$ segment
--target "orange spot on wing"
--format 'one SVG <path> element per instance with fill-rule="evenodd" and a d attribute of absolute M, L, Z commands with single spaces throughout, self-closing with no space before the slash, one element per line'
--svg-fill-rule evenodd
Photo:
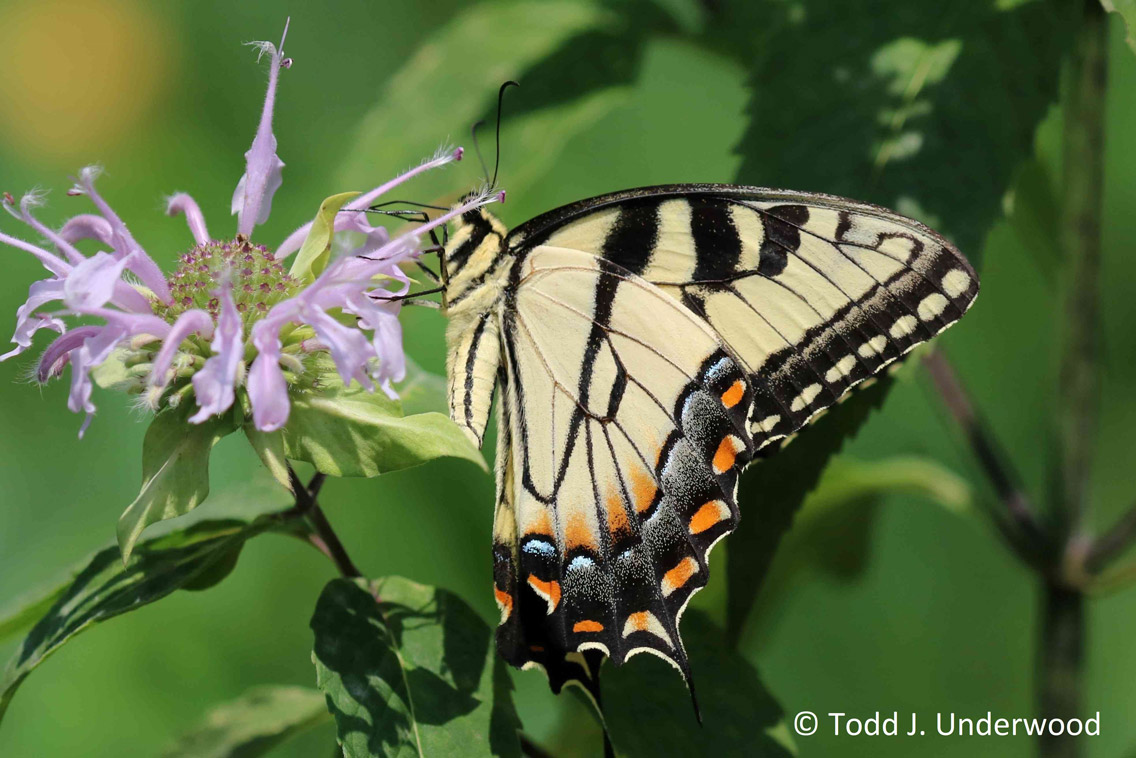
<path fill-rule="evenodd" d="M 573 628 L 573 632 L 579 633 L 584 632 L 599 632 L 603 631 L 604 627 L 601 623 L 591 620 L 583 620 L 574 624 Z"/>
<path fill-rule="evenodd" d="M 658 489 L 656 483 L 649 473 L 641 468 L 636 467 L 631 470 L 631 491 L 636 512 L 642 514 L 650 508 L 656 496 Z"/>
<path fill-rule="evenodd" d="M 609 533 L 614 537 L 631 531 L 626 511 L 621 497 L 615 489 L 611 487 L 605 499 L 605 508 Z"/>
<path fill-rule="evenodd" d="M 734 466 L 736 460 L 737 452 L 735 445 L 736 438 L 732 435 L 727 435 L 721 441 L 713 458 L 712 464 L 715 472 L 721 474 L 727 471 Z"/>
<path fill-rule="evenodd" d="M 689 530 L 691 534 L 697 534 L 705 531 L 711 528 L 723 520 L 723 512 L 726 510 L 724 506 L 725 504 L 718 500 L 714 500 L 706 503 L 694 514 L 689 523 Z"/>
<path fill-rule="evenodd" d="M 743 397 L 745 392 L 745 386 L 741 380 L 737 380 L 721 395 L 721 399 L 724 406 L 729 409 L 737 405 Z"/>
<path fill-rule="evenodd" d="M 627 625 L 634 631 L 647 631 L 651 614 L 646 611 L 641 611 L 629 615 L 627 619 Z"/>
<path fill-rule="evenodd" d="M 503 620 L 508 618 L 512 611 L 513 605 L 513 599 L 511 595 L 494 586 L 494 592 L 496 600 L 503 613 Z"/>
<path fill-rule="evenodd" d="M 528 580 L 529 585 L 539 594 L 546 598 L 549 604 L 549 613 L 555 610 L 559 603 L 561 596 L 561 589 L 559 583 L 555 581 L 545 581 L 541 580 L 534 575 L 529 575 Z"/>
<path fill-rule="evenodd" d="M 552 538 L 553 532 L 549 514 L 547 509 L 542 509 L 537 517 L 528 527 L 525 532 L 526 536 L 533 535 L 540 535 Z"/>
<path fill-rule="evenodd" d="M 569 516 L 565 530 L 565 541 L 568 551 L 577 547 L 584 547 L 594 550 L 598 550 L 595 537 L 590 526 L 581 513 L 574 513 Z"/>
<path fill-rule="evenodd" d="M 662 581 L 662 591 L 664 596 L 668 596 L 674 591 L 683 587 L 698 570 L 698 564 L 692 557 L 686 557 L 675 566 L 664 574 Z"/>

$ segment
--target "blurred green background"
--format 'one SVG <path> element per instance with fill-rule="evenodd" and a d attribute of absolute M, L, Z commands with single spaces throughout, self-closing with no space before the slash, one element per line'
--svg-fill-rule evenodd
<path fill-rule="evenodd" d="M 1059 172 L 1058 58 L 1063 46 L 1060 12 L 1041 2 L 964 2 L 933 10 L 859 0 L 830 15 L 818 2 L 388 2 L 278 2 L 0 1 L 0 191 L 52 190 L 43 218 L 56 225 L 86 203 L 64 195 L 70 174 L 92 161 L 107 167 L 99 187 L 150 253 L 165 265 L 192 243 L 183 223 L 162 215 L 162 196 L 183 189 L 199 200 L 214 236 L 231 234 L 230 199 L 258 118 L 265 78 L 245 40 L 278 39 L 286 14 L 292 18 L 275 124 L 286 180 L 255 240 L 273 247 L 332 193 L 376 185 L 450 140 L 468 146 L 468 125 L 491 111 L 498 83 L 513 76 L 523 83 L 507 102 L 500 178 L 510 197 L 498 213 L 512 225 L 550 207 L 607 191 L 662 182 L 740 182 L 855 194 L 940 224 L 980 266 L 984 291 L 970 316 L 941 340 L 1040 502 L 1047 498 L 1059 311 L 1052 236 L 1052 189 Z M 745 634 L 745 652 L 790 717 L 799 710 L 1031 716 L 1037 587 L 973 508 L 948 509 L 918 495 L 896 493 L 857 511 L 828 540 L 861 539 L 859 562 L 841 572 L 813 570 L 785 544 Z M 0 731 L 0 755 L 152 756 L 216 704 L 264 682 L 312 685 L 310 613 L 333 567 L 301 543 L 268 536 L 248 544 L 235 574 L 207 593 L 183 592 L 94 629 L 63 649 L 21 688 Z M 123 396 L 95 391 L 98 414 L 85 440 L 75 437 L 81 419 L 66 410 L 66 381 L 39 390 L 23 381 L 33 358 L 0 363 L 0 607 L 113 541 L 115 519 L 137 492 L 144 419 Z M 328 481 L 321 501 L 358 564 L 371 575 L 396 574 L 455 590 L 493 622 L 489 558 L 492 479 L 467 464 L 446 460 L 379 479 Z M 1136 59 L 1117 20 L 1112 29 L 1104 241 L 1102 414 L 1094 483 L 1095 518 L 1104 526 L 1129 505 L 1136 438 L 1136 301 L 1129 293 L 1136 271 Z M 1101 712 L 1101 735 L 1087 742 L 1090 757 L 1125 756 L 1135 749 L 1136 594 L 1127 591 L 1091 603 L 1085 710 Z M 918 455 L 962 476 L 974 500 L 993 498 L 920 371 L 899 384 L 841 457 L 850 462 Z M 527 732 L 559 756 L 590 754 L 599 734 L 576 700 L 551 696 L 539 672 L 517 672 L 517 704 Z M 280 499 L 240 436 L 232 436 L 213 454 L 213 493 L 201 513 L 260 507 Z M 436 311 L 406 310 L 406 350 L 425 370 L 443 372 L 442 318 Z M 801 755 L 907 756 L 917 749 L 905 739 L 836 738 L 796 738 Z M 31 256 L 5 249 L 0 310 L 9 325 L 40 269 Z M 916 746 L 930 756 L 1031 755 L 1030 737 L 983 742 L 945 737 Z M 404 189 L 409 199 L 449 201 L 480 180 L 476 160 Z M 328 726 L 279 751 L 281 755 L 325 755 L 333 733 Z M 696 603 L 721 617 L 725 556 L 715 555 L 718 572 Z M 760 493 L 743 493 L 745 507 L 761 507 Z M 0 219 L 4 231 L 23 234 L 14 221 Z"/>

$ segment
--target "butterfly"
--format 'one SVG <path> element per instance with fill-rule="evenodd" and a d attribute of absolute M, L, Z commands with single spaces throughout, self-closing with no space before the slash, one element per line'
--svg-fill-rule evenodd
<path fill-rule="evenodd" d="M 448 395 L 452 418 L 480 447 L 497 390 L 496 506 L 493 530 L 493 589 L 501 615 L 496 637 L 500 654 L 513 666 L 543 668 L 555 693 L 571 681 L 598 697 L 598 668 L 606 656 L 619 666 L 636 653 L 654 653 L 676 666 L 689 686 L 692 673 L 679 631 L 682 614 L 692 595 L 708 583 L 708 553 L 740 522 L 736 494 L 740 472 L 752 461 L 769 455 L 848 391 L 957 321 L 973 303 L 980 285 L 973 269 L 949 241 L 920 223 L 880 207 L 824 194 L 717 184 L 687 184 L 642 188 L 591 198 L 543 214 L 511 230 L 482 208 L 463 213 L 442 253 L 442 308 L 446 316 Z"/>

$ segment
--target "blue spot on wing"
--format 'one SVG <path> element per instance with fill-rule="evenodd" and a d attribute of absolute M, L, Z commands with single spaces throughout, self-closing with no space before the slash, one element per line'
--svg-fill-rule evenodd
<path fill-rule="evenodd" d="M 555 554 L 555 546 L 548 542 L 543 540 L 529 540 L 522 546 L 522 550 L 527 553 L 545 556 L 551 556 Z"/>

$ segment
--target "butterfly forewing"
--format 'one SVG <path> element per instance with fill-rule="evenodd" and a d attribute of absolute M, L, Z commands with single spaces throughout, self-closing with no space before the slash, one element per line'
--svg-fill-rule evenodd
<path fill-rule="evenodd" d="M 590 251 L 655 284 L 707 321 L 744 365 L 756 398 L 749 426 L 759 449 L 797 431 L 820 411 L 836 402 L 844 392 L 959 319 L 977 295 L 978 281 L 968 263 L 946 240 L 921 224 L 878 207 L 829 196 L 722 185 L 693 185 L 642 189 L 599 198 L 545 214 L 513 231 L 508 242 L 522 247 L 536 243 Z"/>

